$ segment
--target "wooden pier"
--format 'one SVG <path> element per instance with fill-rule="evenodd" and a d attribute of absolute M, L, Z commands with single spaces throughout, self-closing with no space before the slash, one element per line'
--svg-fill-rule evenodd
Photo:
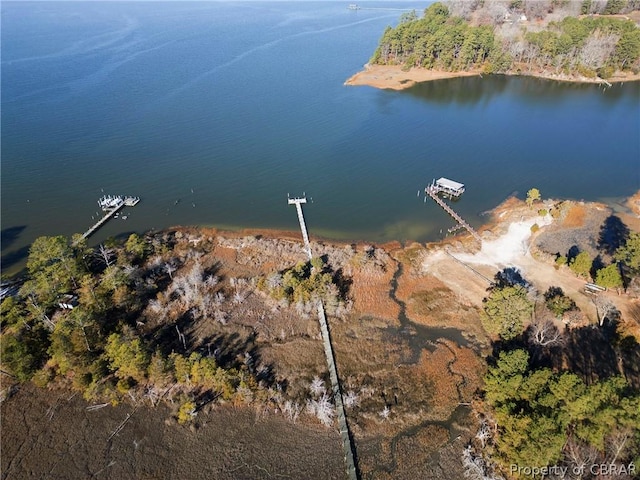
<path fill-rule="evenodd" d="M 402 8 L 380 7 L 364 7 L 357 4 L 349 4 L 347 8 L 354 11 L 361 10 L 370 10 L 393 11 L 415 11 L 415 9 L 409 8 Z"/>
<path fill-rule="evenodd" d="M 82 235 L 82 239 L 86 239 L 94 233 L 105 224 L 109 220 L 114 217 L 116 213 L 126 206 L 132 207 L 138 204 L 140 200 L 140 197 L 126 196 L 107 196 L 103 196 L 97 203 L 106 214 L 100 219 L 85 232 Z"/>
<path fill-rule="evenodd" d="M 288 198 L 288 204 L 290 205 L 295 204 L 302 234 L 306 252 L 308 255 L 310 261 L 312 257 L 312 254 L 309 240 L 306 226 L 303 214 L 301 205 L 307 202 L 305 196 L 300 198 Z"/>
<path fill-rule="evenodd" d="M 457 197 L 464 192 L 464 185 L 444 178 L 437 179 L 425 188 L 425 193 L 429 196 L 449 214 L 453 218 L 459 223 L 454 229 L 460 227 L 465 229 L 477 240 L 482 244 L 482 237 L 458 214 L 438 195 L 442 194 L 447 195 L 450 197 Z"/>
<path fill-rule="evenodd" d="M 329 328 L 323 304 L 321 300 L 317 300 L 317 306 L 318 318 L 320 326 L 322 340 L 330 378 L 335 406 L 338 419 L 338 425 L 343 447 L 347 478 L 350 480 L 358 480 L 358 474 L 355 461 L 354 448 L 349 430 L 342 398 L 342 393 L 336 365 L 334 351 L 332 345 Z M 313 258 L 301 205 L 307 202 L 305 196 L 300 198 L 288 198 L 288 205 L 296 205 L 296 208 L 307 255 L 310 261 Z"/>

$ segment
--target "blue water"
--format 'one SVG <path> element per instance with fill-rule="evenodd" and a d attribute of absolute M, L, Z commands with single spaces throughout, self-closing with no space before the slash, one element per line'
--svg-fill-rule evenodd
<path fill-rule="evenodd" d="M 19 264 L 32 240 L 41 235 L 68 235 L 88 229 L 98 212 L 96 201 L 103 193 L 139 195 L 143 202 L 128 211 L 128 220 L 114 219 L 91 240 L 96 244 L 111 236 L 177 225 L 210 225 L 226 228 L 298 228 L 294 209 L 287 206 L 286 196 L 305 193 L 314 201 L 304 209 L 311 234 L 332 238 L 373 241 L 434 239 L 453 223 L 439 208 L 415 195 L 434 177 L 446 176 L 467 184 L 467 191 L 455 207 L 475 226 L 484 221 L 479 215 L 515 191 L 522 197 L 530 187 L 538 187 L 544 196 L 614 201 L 640 189 L 640 83 L 631 83 L 606 89 L 593 85 L 577 85 L 523 78 L 492 77 L 456 79 L 422 84 L 401 93 L 342 84 L 369 59 L 385 26 L 395 24 L 402 12 L 384 8 L 424 8 L 421 2 L 365 2 L 370 9 L 351 11 L 342 2 L 2 2 L 2 161 L 1 195 L 3 269 Z"/>

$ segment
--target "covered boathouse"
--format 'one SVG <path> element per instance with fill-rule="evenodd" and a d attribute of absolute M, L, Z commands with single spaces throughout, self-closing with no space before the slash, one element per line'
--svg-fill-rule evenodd
<path fill-rule="evenodd" d="M 433 185 L 438 192 L 439 193 L 444 193 L 453 196 L 460 196 L 465 190 L 464 184 L 442 177 L 432 183 Z"/>

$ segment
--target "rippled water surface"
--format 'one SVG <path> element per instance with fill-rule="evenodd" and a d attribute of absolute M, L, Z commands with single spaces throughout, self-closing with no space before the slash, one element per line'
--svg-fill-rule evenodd
<path fill-rule="evenodd" d="M 606 89 L 593 85 L 577 85 L 523 78 L 492 77 L 455 79 L 422 84 L 401 93 L 342 84 L 367 61 L 385 27 L 396 23 L 403 7 L 422 9 L 422 3 L 362 3 L 373 8 L 350 12 L 342 2 L 2 2 L 2 252 L 4 269 L 18 263 L 36 236 L 84 232 L 98 217 L 97 200 L 104 192 L 142 196 L 142 203 L 129 211 L 127 220 L 114 219 L 91 240 L 95 243 L 114 235 L 181 224 L 297 229 L 296 214 L 285 198 L 305 192 L 313 203 L 304 208 L 311 233 L 332 238 L 377 240 L 432 240 L 453 223 L 439 208 L 416 194 L 434 177 L 445 176 L 467 184 L 467 191 L 455 207 L 476 226 L 483 221 L 479 215 L 516 191 L 522 198 L 528 188 L 538 187 L 544 196 L 614 200 L 640 189 L 640 85 L 636 82 Z"/>

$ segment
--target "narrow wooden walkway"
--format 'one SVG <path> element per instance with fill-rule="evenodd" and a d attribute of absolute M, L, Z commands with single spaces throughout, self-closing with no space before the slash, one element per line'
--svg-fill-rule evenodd
<path fill-rule="evenodd" d="M 354 451 L 343 402 L 341 389 L 327 319 L 322 301 L 318 299 L 317 306 L 318 316 L 326 359 L 331 382 L 332 390 L 338 421 L 339 431 L 343 447 L 347 476 L 349 480 L 358 480 L 358 473 L 356 468 Z M 295 204 L 297 209 L 298 217 L 307 255 L 310 261 L 312 258 L 312 254 L 301 204 L 306 203 L 306 198 L 300 198 L 288 199 L 288 205 Z"/>
<path fill-rule="evenodd" d="M 304 243 L 306 252 L 311 260 L 312 256 L 311 249 L 306 226 L 302 209 L 301 204 L 306 203 L 306 197 L 300 198 L 288 198 L 288 204 L 290 205 L 295 204 L 297 212 L 299 222 L 302 233 Z"/>
<path fill-rule="evenodd" d="M 437 195 L 442 191 L 435 185 L 430 185 L 425 188 L 425 193 L 428 195 L 439 205 L 451 216 L 457 221 L 459 225 L 466 229 L 478 242 L 482 243 L 482 237 L 459 215 L 445 202 Z"/>
<path fill-rule="evenodd" d="M 100 219 L 86 231 L 82 235 L 82 239 L 86 239 L 94 233 L 100 228 L 120 210 L 125 206 L 132 207 L 136 205 L 140 202 L 140 198 L 132 196 L 119 196 L 109 197 L 104 196 L 98 202 L 104 212 L 106 212 L 104 216 Z M 108 197 L 109 202 L 106 202 Z"/>
<path fill-rule="evenodd" d="M 101 227 L 110 219 L 120 210 L 125 206 L 124 202 L 110 210 L 108 210 L 106 214 L 96 223 L 92 226 L 85 232 L 83 233 L 82 238 L 84 239 L 88 237 L 97 231 Z"/>

